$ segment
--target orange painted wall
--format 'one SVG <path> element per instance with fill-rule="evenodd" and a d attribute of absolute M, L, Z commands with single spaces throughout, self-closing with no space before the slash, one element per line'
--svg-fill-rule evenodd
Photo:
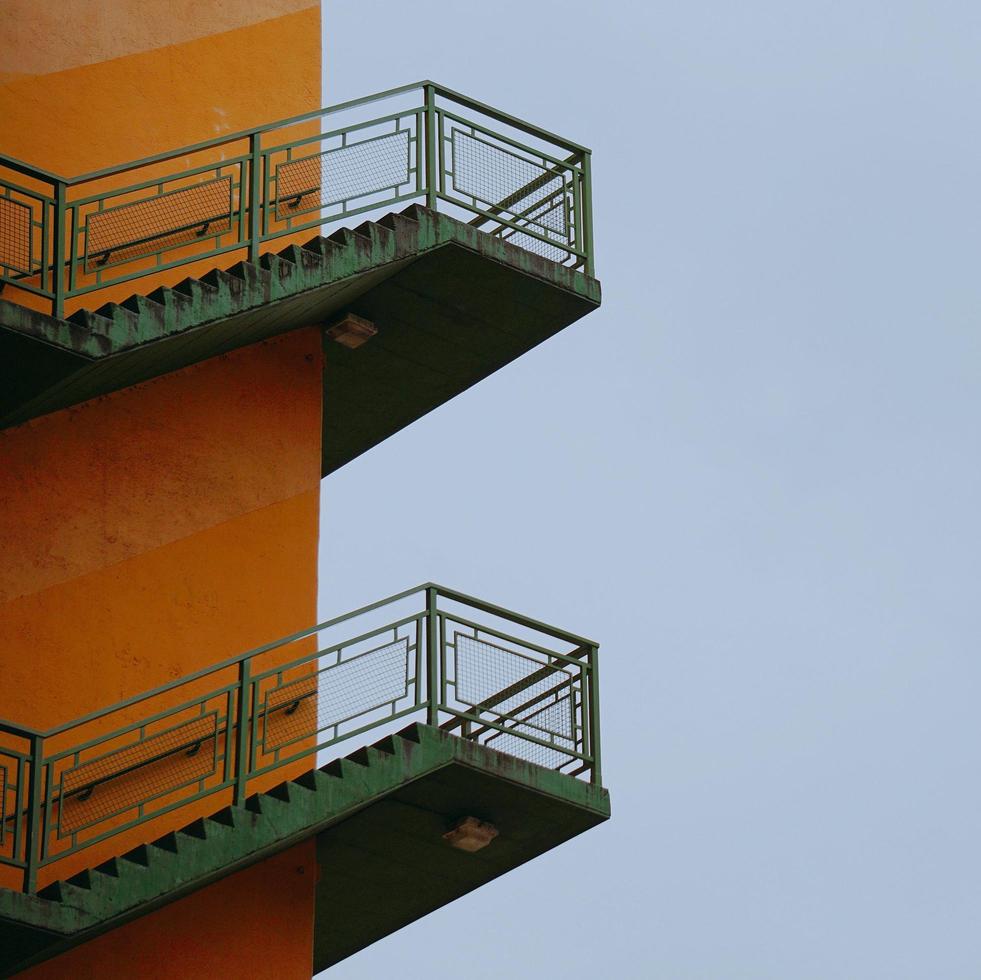
<path fill-rule="evenodd" d="M 312 0 L 172 0 L 168 3 L 148 3 L 143 0 L 74 0 L 70 6 L 25 0 L 0 0 L 5 42 L 0 48 L 0 117 L 4 121 L 0 144 L 1 153 L 69 178 L 318 109 L 321 100 L 320 3 Z M 151 273 L 136 283 L 112 286 L 67 302 L 66 311 L 122 300 L 135 290 L 145 294 L 160 284 L 172 285 L 189 275 L 197 277 L 216 265 L 228 266 L 244 256 L 235 252 L 174 270 Z M 149 170 L 120 175 L 70 191 L 72 199 L 160 177 L 247 152 L 244 142 L 202 155 L 174 159 Z M 44 310 L 49 302 L 12 287 L 3 298 Z M 5 172 L 6 177 L 48 194 L 51 188 Z M 317 131 L 308 124 L 282 136 L 291 139 Z M 94 281 L 81 267 L 77 286 Z M 136 272 L 141 265 L 125 265 L 115 272 Z M 167 255 L 169 261 L 184 254 L 178 248 Z"/>
<path fill-rule="evenodd" d="M 0 673 L 5 682 L 0 717 L 46 730 L 299 630 L 316 622 L 322 372 L 320 334 L 312 327 L 243 349 L 0 433 Z M 79 852 L 46 869 L 40 883 L 65 876 L 221 807 L 222 797 L 211 797 Z M 230 676 L 201 682 L 209 690 L 233 680 Z"/>
<path fill-rule="evenodd" d="M 318 108 L 321 90 L 320 3 L 307 0 L 174 0 L 159 4 L 136 0 L 72 0 L 71 5 L 38 3 L 34 0 L 0 0 L 5 42 L 0 48 L 0 112 L 4 121 L 1 152 L 69 177 Z"/>
<path fill-rule="evenodd" d="M 0 433 L 0 717 L 41 728 L 61 723 L 312 624 L 316 618 L 322 372 L 320 334 L 311 328 L 256 345 Z M 5 42 L 0 48 L 0 152 L 69 177 L 315 109 L 320 104 L 320 0 L 74 0 L 70 5 L 21 0 L 0 0 Z M 28 972 L 30 977 L 309 977 L 311 969 L 315 858 L 312 840 L 188 897 Z M 225 800 L 215 795 L 88 848 L 42 871 L 41 886 L 219 808 Z M 231 253 L 89 295 L 66 306 L 91 308 L 237 260 Z M 142 180 L 210 161 L 175 159 Z M 7 289 L 3 299 L 33 303 L 17 289 Z M 102 185 L 121 187 L 135 178 L 123 176 Z M 0 886 L 20 883 L 0 874 Z"/>
<path fill-rule="evenodd" d="M 143 980 L 171 980 L 188 977 L 239 977 L 254 980 L 297 980 L 311 977 L 313 954 L 313 917 L 316 876 L 315 842 L 311 839 L 259 864 L 218 882 L 186 898 L 20 974 L 26 980 L 106 980 L 131 976 Z"/>
<path fill-rule="evenodd" d="M 0 547 L 0 635 L 3 639 L 3 715 L 13 721 L 47 728 L 315 622 L 322 377 L 320 332 L 311 328 L 258 344 L 0 432 Z M 42 667 L 58 678 L 58 684 L 45 683 L 38 675 Z"/>

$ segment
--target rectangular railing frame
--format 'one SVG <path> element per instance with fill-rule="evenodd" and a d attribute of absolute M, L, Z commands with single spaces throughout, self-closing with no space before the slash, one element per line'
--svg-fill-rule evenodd
<path fill-rule="evenodd" d="M 117 284 L 237 251 L 256 263 L 265 244 L 283 237 L 412 200 L 422 200 L 434 211 L 441 205 L 477 216 L 469 222 L 504 238 L 527 236 L 533 246 L 567 254 L 562 263 L 594 275 L 590 161 L 589 149 L 432 82 L 424 81 L 69 179 L 0 154 L 0 198 L 31 199 L 30 271 L 4 265 L 4 244 L 0 240 L 0 291 L 7 285 L 50 301 L 52 315 L 64 316 L 65 302 Z M 346 198 L 339 213 L 325 216 L 326 205 L 306 209 L 313 219 L 270 229 L 270 216 L 280 213 L 272 155 L 285 152 L 292 163 L 294 150 L 340 137 L 344 146 L 351 135 L 394 122 L 396 129 L 410 119 L 407 176 L 385 197 L 350 207 Z M 92 270 L 88 266 L 88 213 L 103 213 L 115 205 L 110 202 L 157 187 L 157 193 L 130 203 L 154 201 L 168 193 L 163 186 L 208 173 L 231 178 L 233 199 L 227 231 L 198 239 L 212 246 L 194 249 L 195 242 L 181 242 Z M 564 242 L 530 225 L 528 216 L 509 210 L 508 199 L 514 199 L 514 189 L 496 201 L 468 201 L 447 182 L 452 145 L 447 149 L 446 123 L 467 127 L 507 146 L 532 166 L 562 177 L 563 205 L 573 216 Z M 380 102 L 417 96 L 417 104 L 338 127 L 328 126 L 330 119 Z M 264 139 L 294 127 L 316 123 L 320 132 L 264 147 Z M 161 172 L 169 163 L 202 155 L 209 158 L 191 167 Z M 168 237 L 166 228 L 140 237 L 140 244 Z M 123 186 L 105 188 L 105 182 L 117 183 L 129 173 L 137 178 Z M 123 253 L 134 244 L 126 239 L 108 250 Z M 230 149 L 235 150 L 225 159 L 209 159 Z"/>
<path fill-rule="evenodd" d="M 555 769 L 573 777 L 588 773 L 592 783 L 601 783 L 598 692 L 598 646 L 594 642 L 456 591 L 427 583 L 217 664 L 44 732 L 0 720 L 0 766 L 5 770 L 0 805 L 0 863 L 23 872 L 23 891 L 36 892 L 39 871 L 74 853 L 209 796 L 226 793 L 241 806 L 257 779 L 310 756 L 311 768 L 322 750 L 415 714 L 464 738 L 491 743 L 500 736 L 512 736 L 569 757 Z M 389 635 L 393 647 L 405 639 L 405 694 L 326 725 L 319 724 L 300 738 L 267 752 L 264 739 L 271 714 L 263 685 L 311 666 L 311 678 L 326 670 L 324 659 L 337 655 L 334 666 L 351 663 L 373 651 L 358 651 L 359 645 Z M 194 746 L 182 744 L 87 784 L 64 789 L 65 762 L 76 768 L 132 750 L 194 720 L 214 715 L 213 772 L 177 786 L 171 786 L 62 834 L 61 814 L 66 800 L 99 791 L 99 786 Z M 479 703 L 462 705 L 448 693 L 460 678 L 456 664 L 447 672 L 447 622 L 473 630 L 474 637 L 486 636 L 532 652 L 532 656 L 501 645 L 500 651 L 538 663 L 539 667 Z M 528 733 L 528 719 L 514 716 L 560 688 L 535 693 L 542 680 L 560 673 L 573 701 L 573 748 L 558 747 L 546 732 Z M 327 645 L 266 667 L 261 659 L 395 605 L 422 601 L 423 608 Z M 148 813 L 147 805 L 197 783 L 197 789 Z M 531 700 L 502 712 L 501 706 L 529 690 Z M 112 825 L 79 840 L 79 833 L 108 822 Z M 543 644 L 555 641 L 571 648 L 564 653 Z M 203 690 L 196 689 L 211 676 L 221 680 Z M 364 720 L 343 733 L 341 725 Z M 195 684 L 194 696 L 180 695 Z M 324 689 L 317 685 L 310 694 L 319 695 Z M 95 724 L 99 730 L 93 737 L 88 730 Z M 116 715 L 126 723 L 111 724 Z M 344 661 L 345 650 L 356 651 Z"/>

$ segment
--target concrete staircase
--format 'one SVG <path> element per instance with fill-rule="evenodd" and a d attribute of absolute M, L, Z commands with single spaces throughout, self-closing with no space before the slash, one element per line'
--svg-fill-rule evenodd
<path fill-rule="evenodd" d="M 239 314 L 254 306 L 257 296 L 262 306 L 317 286 L 325 282 L 338 282 L 358 276 L 379 265 L 414 258 L 420 249 L 419 221 L 433 214 L 417 204 L 399 213 L 391 213 L 376 221 L 366 221 L 353 230 L 342 226 L 327 237 L 315 236 L 302 245 L 292 244 L 277 253 L 262 254 L 257 265 L 243 260 L 223 269 L 215 268 L 200 278 L 187 278 L 173 287 L 160 287 L 145 295 L 135 293 L 120 303 L 110 302 L 93 311 L 82 309 L 68 316 L 68 322 L 81 326 L 88 337 L 88 349 L 98 356 L 111 355 L 197 327 L 215 318 Z"/>

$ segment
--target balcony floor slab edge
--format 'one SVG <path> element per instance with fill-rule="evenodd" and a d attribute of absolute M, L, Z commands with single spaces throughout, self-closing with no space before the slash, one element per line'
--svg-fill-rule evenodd
<path fill-rule="evenodd" d="M 379 333 L 357 351 L 326 340 L 324 476 L 596 308 L 600 302 L 600 282 L 449 217 L 415 205 L 406 211 L 269 255 L 255 265 L 243 262 L 183 283 L 60 320 L 0 299 L 0 428 L 12 426 L 298 328 L 328 323 L 348 311 L 373 321 Z"/>

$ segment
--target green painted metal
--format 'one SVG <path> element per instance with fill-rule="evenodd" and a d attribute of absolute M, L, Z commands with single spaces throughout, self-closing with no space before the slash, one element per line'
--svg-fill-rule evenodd
<path fill-rule="evenodd" d="M 0 890 L 0 975 L 6 976 L 62 952 L 305 839 L 316 837 L 320 872 L 316 895 L 314 967 L 317 971 L 610 817 L 610 795 L 602 788 L 549 771 L 430 726 L 415 723 L 343 758 L 248 798 L 244 806 L 230 805 L 115 859 L 44 888 L 39 896 Z M 445 846 L 440 837 L 463 811 L 491 820 L 501 833 L 493 845 L 476 857 Z M 345 890 L 346 900 L 338 902 L 337 890 Z"/>
<path fill-rule="evenodd" d="M 477 215 L 477 223 L 510 242 L 571 268 L 594 269 L 588 149 L 429 80 L 72 178 L 49 174 L 10 157 L 0 156 L 0 197 L 30 209 L 31 218 L 29 270 L 18 269 L 8 253 L 18 244 L 0 242 L 0 283 L 50 299 L 52 315 L 62 316 L 66 300 L 98 292 L 103 287 L 235 252 L 256 264 L 267 242 L 416 199 L 454 215 Z M 219 215 L 201 192 L 215 181 L 228 188 L 229 206 Z M 362 118 L 382 101 L 400 104 L 395 110 Z M 104 182 L 132 176 L 127 185 L 105 190 Z M 159 173 L 166 163 L 175 163 L 173 172 Z M 42 187 L 24 187 L 24 177 Z"/>
<path fill-rule="evenodd" d="M 238 734 L 235 768 L 235 791 L 234 798 L 236 805 L 244 805 L 247 793 L 249 770 L 251 763 L 251 744 L 255 737 L 255 729 L 250 720 L 250 703 L 252 696 L 250 677 L 251 660 L 247 658 L 240 661 L 238 665 L 238 685 L 236 693 L 237 712 L 236 717 L 236 727 Z M 253 707 L 251 718 L 255 717 L 256 713 Z"/>
<path fill-rule="evenodd" d="M 582 230 L 582 240 L 583 248 L 586 258 L 584 269 L 586 275 L 591 276 L 595 275 L 595 268 L 593 242 L 593 214 L 592 191 L 591 162 L 591 151 L 587 150 L 582 152 L 581 163 L 583 178 L 579 185 L 581 189 L 583 205 Z"/>
<path fill-rule="evenodd" d="M 261 169 L 263 165 L 261 154 L 261 147 L 259 134 L 252 134 L 249 138 L 250 155 L 248 168 L 250 193 L 249 198 L 252 203 L 260 200 L 262 190 L 261 175 Z M 265 210 L 250 205 L 248 212 L 249 244 L 249 262 L 258 263 L 260 252 L 260 244 L 263 232 L 261 217 L 265 216 Z"/>
<path fill-rule="evenodd" d="M 8 829 L 0 843 L 0 862 L 22 869 L 24 892 L 34 892 L 39 870 L 85 848 L 206 797 L 231 792 L 235 806 L 244 806 L 257 778 L 423 711 L 429 723 L 567 776 L 589 773 L 599 783 L 598 647 L 591 640 L 429 582 L 41 733 L 0 721 L 0 764 L 15 775 L 3 792 L 18 802 L 5 818 Z M 30 745 L 27 756 L 17 746 Z"/>
<path fill-rule="evenodd" d="M 26 827 L 25 853 L 18 863 L 23 863 L 24 871 L 24 892 L 33 893 L 36 889 L 37 881 L 38 859 L 34 856 L 39 853 L 41 844 L 40 830 L 42 814 L 43 737 L 32 733 L 30 737 L 31 751 L 29 769 L 26 819 L 23 821 Z M 16 812 L 12 815 L 15 822 L 20 823 L 20 813 Z M 20 856 L 14 854 L 15 861 Z"/>
<path fill-rule="evenodd" d="M 59 318 L 64 315 L 65 288 L 65 278 L 59 273 L 65 260 L 65 227 L 67 184 L 61 180 L 55 183 L 54 190 L 55 194 L 54 223 L 51 234 L 54 259 L 50 270 L 45 270 L 53 279 L 51 292 L 52 300 L 52 315 Z"/>
<path fill-rule="evenodd" d="M 425 183 L 427 194 L 427 205 L 432 211 L 437 209 L 437 169 L 438 163 L 437 152 L 436 93 L 434 85 L 428 84 L 424 86 L 425 114 L 426 163 L 425 172 L 426 176 Z"/>
<path fill-rule="evenodd" d="M 427 711 L 428 724 L 434 725 L 438 724 L 438 712 L 442 697 L 442 679 L 445 675 L 441 669 L 441 651 L 437 634 L 438 624 L 438 591 L 434 586 L 426 589 L 427 613 L 426 617 L 427 633 L 426 643 L 427 659 L 427 672 L 426 687 L 428 700 Z"/>
<path fill-rule="evenodd" d="M 592 683 L 588 689 L 589 709 L 589 750 L 593 763 L 591 769 L 591 781 L 597 785 L 602 785 L 601 753 L 600 746 L 600 707 L 598 694 L 599 686 L 599 668 L 598 647 L 590 646 L 590 655 L 592 666 Z"/>

